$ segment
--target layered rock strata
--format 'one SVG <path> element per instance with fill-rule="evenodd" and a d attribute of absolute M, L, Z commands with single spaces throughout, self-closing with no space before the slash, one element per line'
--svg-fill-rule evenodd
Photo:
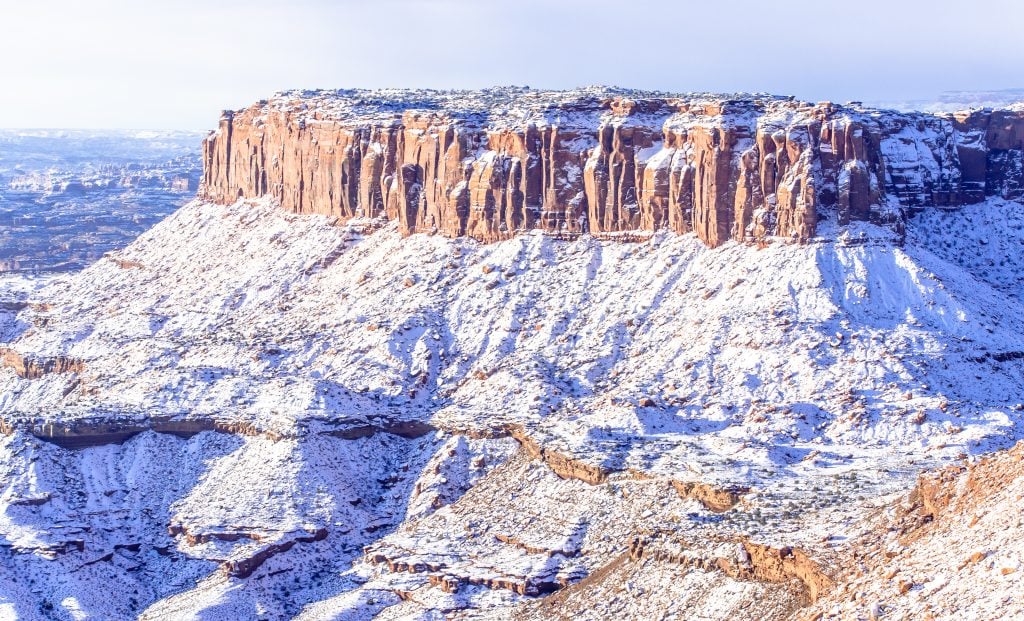
<path fill-rule="evenodd" d="M 25 379 L 36 379 L 51 373 L 81 373 L 85 367 L 84 362 L 75 358 L 60 356 L 41 358 L 26 356 L 12 349 L 5 347 L 0 347 L 0 367 L 7 367 L 13 369 L 18 376 Z"/>
<path fill-rule="evenodd" d="M 786 583 L 792 580 L 797 580 L 802 583 L 804 595 L 808 601 L 815 601 L 834 587 L 834 580 L 804 551 L 790 547 L 776 548 L 747 540 L 739 540 L 734 543 L 735 553 L 728 557 L 709 557 L 694 553 L 684 541 L 653 541 L 637 536 L 631 543 L 629 554 L 634 561 L 649 557 L 660 561 L 709 570 L 720 570 L 733 577 L 777 583 Z"/>
<path fill-rule="evenodd" d="M 872 110 L 858 105 L 811 104 L 780 97 L 680 95 L 597 88 L 558 92 L 510 88 L 479 91 L 312 91 L 279 93 L 244 110 L 224 112 L 218 129 L 204 141 L 203 197 L 220 203 L 270 195 L 292 212 L 330 214 L 340 219 L 385 218 L 398 221 L 404 233 L 432 232 L 496 242 L 532 228 L 559 235 L 610 234 L 641 230 L 693 231 L 711 247 L 729 240 L 750 241 L 775 236 L 804 240 L 815 235 L 819 218 L 833 212 L 841 223 L 860 220 L 901 224 L 903 210 L 928 205 L 955 206 L 982 200 L 987 194 L 1019 199 L 1024 191 L 1024 109 L 973 112 L 943 116 Z"/>

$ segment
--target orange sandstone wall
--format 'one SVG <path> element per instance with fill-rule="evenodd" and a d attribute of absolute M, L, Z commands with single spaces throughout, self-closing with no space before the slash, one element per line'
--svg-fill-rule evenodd
<path fill-rule="evenodd" d="M 200 195 L 217 203 L 270 195 L 292 212 L 328 214 L 344 220 L 355 217 L 383 217 L 398 221 L 403 232 L 433 232 L 494 242 L 533 228 L 564 235 L 662 229 L 694 233 L 712 247 L 729 240 L 750 241 L 773 236 L 804 240 L 814 235 L 820 211 L 833 210 L 840 223 L 862 220 L 900 224 L 904 207 L 955 205 L 981 200 L 987 193 L 1020 199 L 1024 182 L 1020 159 L 1024 140 L 1024 112 L 990 111 L 944 117 L 851 109 L 827 103 L 814 105 L 784 99 L 699 101 L 668 98 L 634 100 L 618 97 L 566 107 L 566 123 L 547 120 L 489 124 L 476 116 L 408 108 L 387 118 L 346 116 L 262 102 L 242 111 L 224 113 L 218 130 L 204 141 L 204 177 Z"/>

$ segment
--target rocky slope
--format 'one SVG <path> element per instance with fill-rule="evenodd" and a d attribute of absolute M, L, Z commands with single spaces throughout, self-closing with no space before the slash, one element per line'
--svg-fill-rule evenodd
<path fill-rule="evenodd" d="M 800 244 L 768 234 L 756 244 L 685 234 L 630 224 L 620 236 L 527 230 L 507 239 L 418 234 L 399 216 L 263 198 L 194 202 L 82 272 L 11 290 L 0 317 L 0 619 L 238 619 L 863 618 L 895 613 L 955 618 L 1021 614 L 1016 601 L 982 595 L 971 583 L 899 592 L 872 559 L 874 550 L 890 550 L 892 532 L 925 533 L 906 543 L 905 580 L 921 586 L 943 561 L 963 505 L 992 507 L 984 532 L 1009 540 L 1020 532 L 1009 505 L 1016 483 L 932 510 L 956 483 L 926 486 L 904 502 L 922 471 L 971 460 L 1019 441 L 1024 379 L 1024 269 L 1013 252 L 1024 226 L 1020 203 L 998 196 L 955 210 L 904 210 L 884 183 L 867 213 L 893 216 L 882 227 L 817 203 L 814 226 Z M 292 139 L 313 141 L 314 116 L 355 100 L 331 96 L 296 118 Z M 994 561 L 1000 588 L 1019 589 L 1021 572 L 1002 573 L 1015 546 Z M 205 144 L 224 146 L 248 130 L 227 125 Z M 304 160 L 299 175 L 328 173 L 296 145 Z M 821 153 L 809 159 L 808 179 L 821 184 Z M 217 193 L 216 164 L 208 162 L 206 196 Z M 383 118 L 395 112 L 380 102 L 365 103 Z M 1004 179 L 984 187 L 1012 196 Z M 766 99 L 765 106 L 798 106 L 787 100 Z"/>
<path fill-rule="evenodd" d="M 1024 190 L 1024 109 L 985 110 L 941 116 L 867 109 L 857 105 L 812 104 L 776 97 L 681 95 L 597 88 L 560 92 L 505 89 L 466 92 L 374 91 L 285 92 L 242 111 L 225 111 L 218 130 L 205 141 L 204 196 L 218 203 L 270 195 L 292 212 L 333 215 L 343 219 L 381 216 L 398 222 L 405 233 L 431 231 L 494 242 L 533 228 L 564 235 L 666 229 L 681 233 L 692 231 L 709 245 L 775 236 L 808 239 L 814 236 L 820 211 L 837 212 L 841 221 L 901 222 L 901 209 L 928 205 L 955 206 L 978 202 L 989 196 L 1018 199 Z"/>
<path fill-rule="evenodd" d="M 891 619 L 942 619 L 961 618 L 1002 619 L 1020 618 L 1024 613 L 1019 574 L 1024 568 L 1024 545 L 1021 538 L 1022 520 L 1019 503 L 1024 495 L 1024 444 L 983 459 L 962 462 L 939 471 L 924 473 L 911 493 L 879 507 L 864 525 L 864 532 L 852 547 L 854 558 L 846 565 L 848 573 L 842 577 L 841 585 L 805 613 L 807 617 L 822 616 L 852 618 L 873 616 Z"/>
<path fill-rule="evenodd" d="M 37 365 L 30 375 L 15 363 L 0 375 L 4 427 L 3 566 L 13 580 L 5 595 L 19 618 L 71 617 L 76 606 L 93 616 L 165 618 L 211 617 L 408 618 L 441 610 L 470 616 L 550 618 L 549 609 L 531 609 L 534 598 L 573 587 L 550 605 L 588 606 L 598 615 L 704 610 L 710 618 L 792 614 L 831 579 L 826 570 L 876 496 L 908 488 L 921 467 L 1003 446 L 1017 436 L 1016 398 L 1024 391 L 1020 313 L 1013 279 L 990 289 L 968 271 L 912 244 L 896 247 L 889 231 L 866 225 L 833 241 L 708 249 L 693 236 L 662 234 L 637 244 L 583 238 L 569 243 L 534 233 L 491 245 L 424 235 L 403 236 L 395 225 L 353 222 L 341 228 L 325 216 L 289 214 L 273 204 L 241 202 L 228 207 L 194 202 L 123 251 L 30 295 L 13 317 L 8 348 L 23 360 L 75 360 L 75 366 Z M 1022 220 L 1016 203 L 985 203 L 1012 223 Z M 89 585 L 113 580 L 117 596 L 88 599 Z"/>

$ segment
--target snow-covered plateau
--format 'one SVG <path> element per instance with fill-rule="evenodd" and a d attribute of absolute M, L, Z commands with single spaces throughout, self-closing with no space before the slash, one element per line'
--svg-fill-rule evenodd
<path fill-rule="evenodd" d="M 79 273 L 6 281 L 0 295 L 0 619 L 830 619 L 1023 618 L 1019 459 L 1024 391 L 1024 216 L 1020 203 L 995 193 L 965 206 L 899 211 L 899 226 L 821 208 L 805 237 L 715 238 L 660 227 L 616 236 L 533 228 L 490 240 L 415 232 L 388 214 L 295 213 L 270 192 L 264 197 L 215 202 L 199 198 Z M 805 155 L 804 179 L 816 179 L 812 155 Z"/>

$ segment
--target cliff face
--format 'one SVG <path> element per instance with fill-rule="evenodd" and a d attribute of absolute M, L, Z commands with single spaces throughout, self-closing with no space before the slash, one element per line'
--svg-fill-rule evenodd
<path fill-rule="evenodd" d="M 535 227 L 555 234 L 606 233 L 667 228 L 679 232 L 693 231 L 709 245 L 774 236 L 803 239 L 813 236 L 820 212 L 835 211 L 840 223 L 858 220 L 900 223 L 903 209 L 929 205 L 953 206 L 981 200 L 987 194 L 1019 199 L 1024 193 L 1024 110 L 981 111 L 949 116 L 898 113 L 822 103 L 814 105 L 781 98 L 725 98 L 705 96 L 677 96 L 599 89 L 559 92 L 501 89 L 470 92 L 357 91 L 284 93 L 239 112 L 224 112 L 219 128 L 204 141 L 204 197 L 217 203 L 271 195 L 292 212 L 330 214 L 342 219 L 382 216 L 399 222 L 404 232 L 424 231 L 496 241 Z"/>

